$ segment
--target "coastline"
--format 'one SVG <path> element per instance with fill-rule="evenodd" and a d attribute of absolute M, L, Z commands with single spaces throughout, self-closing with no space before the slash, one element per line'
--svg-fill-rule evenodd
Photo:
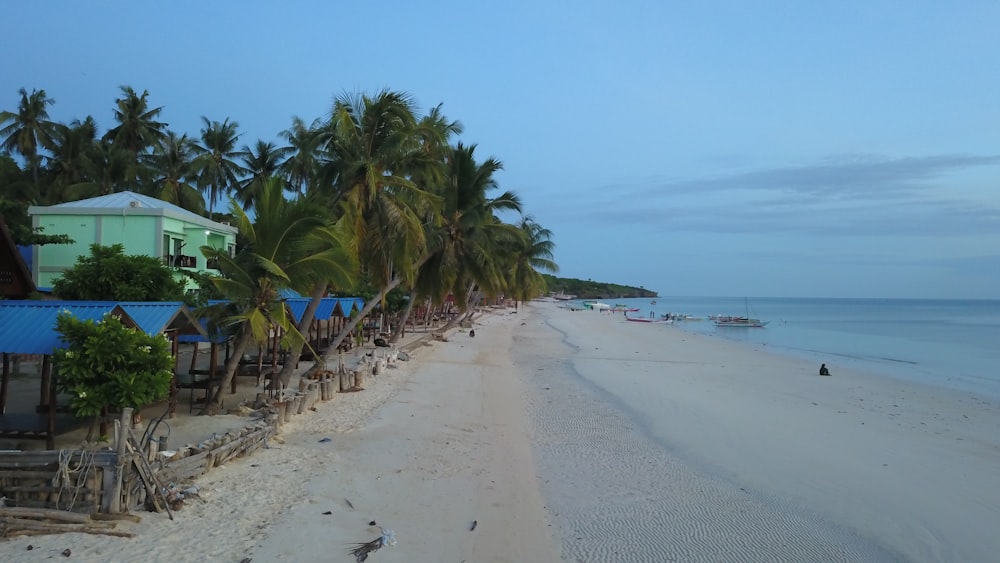
<path fill-rule="evenodd" d="M 203 502 L 190 502 L 169 522 L 164 514 L 140 513 L 143 522 L 120 526 L 138 535 L 133 539 L 68 534 L 13 538 L 0 543 L 3 561 L 30 562 L 53 558 L 69 547 L 77 561 L 123 561 L 351 561 L 349 545 L 374 539 L 381 533 L 370 521 L 394 530 L 397 544 L 377 551 L 368 561 L 883 561 L 986 561 L 1000 549 L 1000 492 L 994 490 L 1000 458 L 1000 409 L 995 401 L 845 369 L 820 378 L 813 362 L 781 356 L 753 345 L 684 332 L 662 325 L 626 322 L 622 316 L 560 309 L 555 303 L 531 302 L 518 310 L 492 310 L 476 319 L 476 338 L 461 330 L 414 350 L 412 358 L 368 381 L 364 392 L 343 394 L 283 426 L 279 439 L 254 455 L 218 468 L 197 481 Z"/>
<path fill-rule="evenodd" d="M 611 561 L 628 550 L 639 560 L 858 560 L 990 560 L 1000 545 L 992 531 L 1000 522 L 1000 496 L 995 490 L 1000 414 L 997 403 L 977 395 L 909 383 L 843 368 L 829 378 L 817 376 L 817 363 L 774 354 L 760 347 L 659 326 L 625 322 L 621 316 L 559 309 L 555 304 L 540 304 L 530 330 L 519 336 L 519 368 L 535 372 L 536 394 L 530 411 L 537 427 L 543 490 L 556 517 L 567 559 Z M 564 482 L 595 491 L 589 498 L 574 497 Z"/>
<path fill-rule="evenodd" d="M 141 523 L 122 522 L 118 528 L 137 534 L 131 539 L 73 533 L 11 538 L 0 542 L 0 560 L 25 563 L 51 559 L 69 548 L 75 560 L 130 563 L 138 560 L 182 562 L 217 561 L 352 561 L 351 545 L 376 539 L 381 532 L 371 521 L 394 530 L 397 543 L 372 554 L 368 561 L 559 561 L 559 553 L 539 489 L 524 406 L 523 380 L 511 376 L 509 356 L 516 316 L 505 310 L 491 310 L 477 319 L 475 340 L 460 328 L 444 342 L 428 340 L 379 376 L 367 378 L 364 392 L 337 394 L 333 400 L 284 424 L 277 438 L 252 456 L 236 459 L 196 480 L 201 500 L 188 501 L 171 522 L 163 513 L 140 512 Z M 188 425 L 213 425 L 212 417 L 189 417 Z"/>

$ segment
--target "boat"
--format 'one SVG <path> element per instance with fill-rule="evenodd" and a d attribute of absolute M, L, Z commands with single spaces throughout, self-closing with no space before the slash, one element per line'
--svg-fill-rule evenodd
<path fill-rule="evenodd" d="M 759 319 L 744 317 L 737 317 L 727 316 L 725 317 L 717 317 L 715 320 L 715 326 L 722 327 L 740 327 L 761 328 L 767 325 L 769 321 L 763 321 Z"/>
<path fill-rule="evenodd" d="M 653 323 L 669 324 L 674 321 L 671 319 L 661 317 L 659 318 L 649 318 L 631 317 L 626 314 L 626 320 L 634 322 Z"/>
<path fill-rule="evenodd" d="M 583 305 L 593 310 L 606 310 L 611 308 L 611 305 L 598 301 L 594 301 L 588 300 L 583 302 Z"/>
<path fill-rule="evenodd" d="M 734 327 L 757 328 L 762 328 L 767 325 L 769 321 L 763 321 L 749 316 L 749 311 L 748 302 L 745 298 L 745 304 L 746 312 L 745 316 L 726 316 L 716 315 L 711 317 L 716 327 Z"/>

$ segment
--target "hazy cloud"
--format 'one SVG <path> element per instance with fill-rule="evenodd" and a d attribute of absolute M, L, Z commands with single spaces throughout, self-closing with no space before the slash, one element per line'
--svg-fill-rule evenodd
<path fill-rule="evenodd" d="M 806 232 L 819 235 L 858 235 L 903 234 L 938 235 L 1000 232 L 1000 209 L 953 195 L 951 175 L 975 168 L 1000 165 L 1000 156 L 941 155 L 929 157 L 889 159 L 866 156 L 854 156 L 828 160 L 814 165 L 747 172 L 712 178 L 664 181 L 648 180 L 614 186 L 606 186 L 575 194 L 545 214 L 564 221 L 625 222 L 659 232 L 682 231 L 713 233 L 783 233 Z"/>

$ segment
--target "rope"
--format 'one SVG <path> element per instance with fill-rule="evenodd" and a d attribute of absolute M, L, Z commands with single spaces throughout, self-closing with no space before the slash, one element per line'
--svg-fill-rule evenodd
<path fill-rule="evenodd" d="M 71 511 L 75 505 L 81 491 L 86 487 L 88 479 L 94 468 L 94 453 L 89 450 L 79 450 L 80 460 L 75 469 L 71 468 L 70 464 L 74 456 L 75 451 L 63 449 L 59 453 L 59 466 L 52 481 L 53 487 L 57 489 L 57 509 L 61 503 L 65 492 L 69 497 L 69 501 L 65 510 Z"/>

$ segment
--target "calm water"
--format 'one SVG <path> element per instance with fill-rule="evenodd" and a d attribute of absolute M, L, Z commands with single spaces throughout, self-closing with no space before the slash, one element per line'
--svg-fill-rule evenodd
<path fill-rule="evenodd" d="M 1000 397 L 1000 301 L 990 300 L 839 299 L 825 298 L 752 298 L 745 304 L 744 298 L 690 297 L 657 297 L 653 305 L 650 299 L 602 300 L 612 305 L 619 303 L 641 308 L 635 315 L 678 313 L 701 317 L 705 320 L 680 322 L 663 328 L 670 331 L 674 328 L 767 346 L 771 351 L 815 360 L 816 364 L 827 363 L 834 375 L 840 366 Z M 765 328 L 719 328 L 707 319 L 708 315 L 745 315 L 748 307 L 750 316 L 770 322 Z"/>

